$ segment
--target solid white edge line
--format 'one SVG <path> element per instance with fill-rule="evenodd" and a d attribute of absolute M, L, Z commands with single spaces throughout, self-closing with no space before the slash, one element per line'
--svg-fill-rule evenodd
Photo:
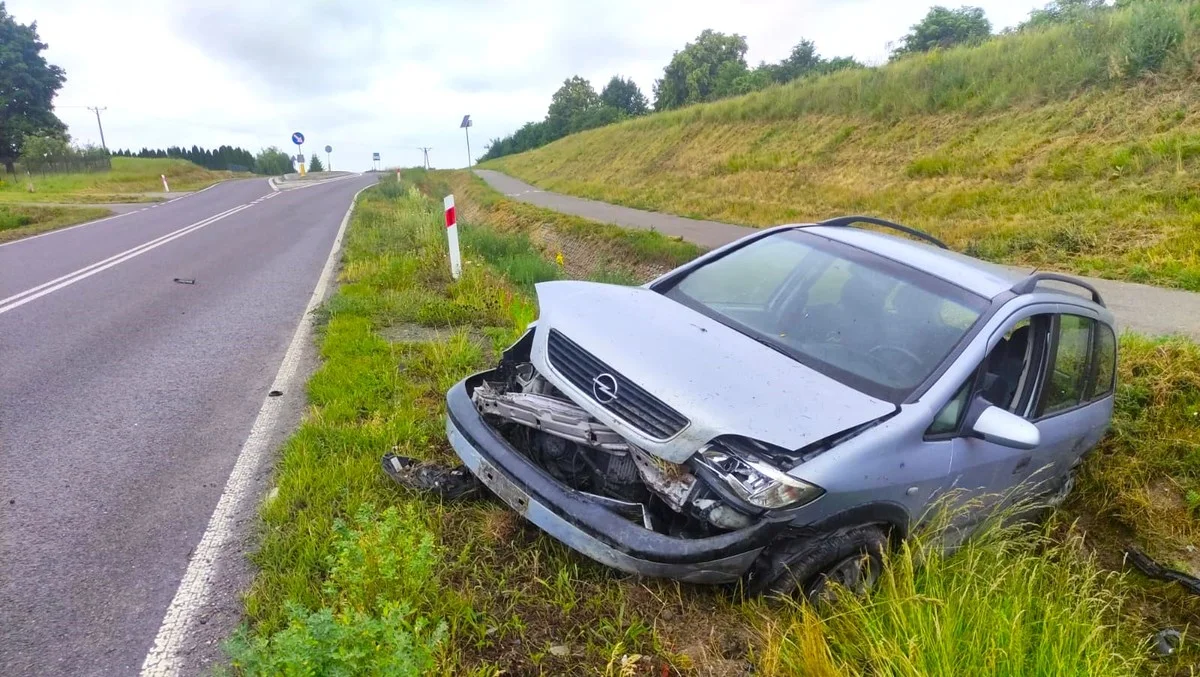
<path fill-rule="evenodd" d="M 145 248 L 155 246 L 174 236 L 181 235 L 225 217 L 244 208 L 249 205 L 241 205 L 193 223 L 104 259 L 93 263 L 54 279 L 31 288 L 22 291 L 0 300 L 0 313 L 5 312 L 7 303 L 29 295 L 68 279 L 78 276 L 102 265 L 118 259 L 126 260 L 126 256 Z"/>
<path fill-rule="evenodd" d="M 117 214 L 63 228 L 53 230 L 4 243 L 0 243 L 0 248 L 26 242 L 47 236 L 65 232 L 86 226 L 93 225 L 125 216 L 131 214 L 139 213 L 151 208 L 197 195 L 224 183 L 239 179 L 227 179 L 215 183 L 200 190 L 181 196 L 168 199 L 162 202 L 155 203 L 149 207 L 138 209 L 131 209 L 130 211 Z M 103 206 L 103 204 L 80 204 L 81 208 L 86 207 Z"/>
<path fill-rule="evenodd" d="M 177 676 L 181 668 L 179 653 L 197 613 L 207 600 L 219 557 L 234 535 L 232 529 L 235 516 L 252 506 L 244 504 L 253 498 L 254 478 L 261 464 L 268 456 L 271 433 L 275 430 L 286 397 L 304 397 L 303 383 L 297 383 L 299 360 L 313 333 L 313 312 L 321 303 L 335 271 L 345 232 L 359 194 L 371 186 L 366 186 L 355 193 L 339 227 L 327 260 L 270 389 L 285 393 L 282 397 L 266 396 L 199 544 L 195 548 L 177 591 L 168 608 L 153 644 L 142 665 L 141 677 Z"/>
<path fill-rule="evenodd" d="M 0 248 L 22 243 L 41 238 L 46 236 L 69 231 L 79 228 L 117 219 L 141 211 L 135 209 L 130 211 L 111 215 L 60 229 L 53 230 L 3 243 L 0 243 Z"/>

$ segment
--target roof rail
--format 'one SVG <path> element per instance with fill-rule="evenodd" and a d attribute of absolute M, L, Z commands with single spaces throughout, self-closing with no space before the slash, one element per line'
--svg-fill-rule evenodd
<path fill-rule="evenodd" d="M 1085 289 L 1090 292 L 1092 301 L 1102 307 L 1106 306 L 1098 290 L 1092 285 L 1082 280 L 1065 275 L 1051 272 L 1034 272 L 1011 288 L 1012 292 L 1016 294 L 1025 294 L 1032 293 L 1036 288 L 1039 282 L 1046 281 L 1057 281 L 1072 284 Z"/>
<path fill-rule="evenodd" d="M 856 215 L 832 218 L 814 224 L 821 226 L 848 227 L 855 223 L 868 223 L 900 231 L 931 243 L 943 249 L 950 249 L 943 242 L 932 236 L 916 229 L 875 217 Z"/>

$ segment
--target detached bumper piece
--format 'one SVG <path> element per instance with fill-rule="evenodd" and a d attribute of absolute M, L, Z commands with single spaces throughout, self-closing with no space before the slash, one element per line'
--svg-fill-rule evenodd
<path fill-rule="evenodd" d="M 762 550 L 785 525 L 776 521 L 762 520 L 740 529 L 701 538 L 674 537 L 645 527 L 629 509 L 637 505 L 568 488 L 520 452 L 484 420 L 472 401 L 470 392 L 483 382 L 485 374 L 478 374 L 455 385 L 447 394 L 447 435 L 453 448 L 470 471 L 508 506 L 569 547 L 601 563 L 630 573 L 710 584 L 733 582 L 743 575 Z"/>

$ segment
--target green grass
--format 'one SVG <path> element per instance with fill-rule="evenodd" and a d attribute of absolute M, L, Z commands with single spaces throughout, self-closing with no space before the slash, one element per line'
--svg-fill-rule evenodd
<path fill-rule="evenodd" d="M 540 149 L 484 163 L 546 189 L 634 207 L 732 223 L 765 226 L 857 213 L 883 216 L 927 230 L 956 248 L 990 260 L 1200 290 L 1200 201 L 1192 184 L 1200 166 L 1200 118 L 1191 103 L 1200 91 L 1195 77 L 1200 49 L 1200 1 L 1159 3 L 1102 13 L 1095 20 L 997 38 L 982 45 L 905 58 L 880 68 L 838 72 L 727 100 L 656 114 L 565 137 Z"/>
<path fill-rule="evenodd" d="M 340 289 L 322 310 L 321 366 L 308 385 L 311 412 L 284 449 L 276 471 L 277 488 L 263 506 L 262 546 L 253 558 L 260 571 L 246 600 L 247 626 L 229 645 L 235 671 L 251 674 L 644 674 L 726 674 L 742 674 L 749 663 L 761 674 L 997 674 L 1152 674 L 1157 665 L 1146 661 L 1143 642 L 1160 626 L 1196 623 L 1196 609 L 1162 587 L 1111 573 L 1114 542 L 1092 534 L 1114 529 L 1161 554 L 1191 538 L 1195 513 L 1142 514 L 1127 506 L 1158 477 L 1187 484 L 1200 476 L 1200 461 L 1185 452 L 1196 433 L 1187 420 L 1200 370 L 1200 347 L 1124 336 L 1115 433 L 1089 461 L 1073 508 L 1061 516 L 1092 515 L 1087 541 L 1060 520 L 1045 532 L 994 532 L 948 558 L 917 544 L 894 553 L 883 585 L 867 599 L 843 599 L 833 612 L 740 598 L 727 590 L 627 577 L 575 554 L 495 502 L 446 503 L 400 490 L 377 467 L 385 451 L 452 463 L 444 432 L 444 390 L 463 376 L 486 366 L 537 315 L 528 287 L 505 276 L 505 262 L 531 256 L 531 235 L 549 212 L 504 232 L 485 220 L 500 212 L 464 207 L 463 193 L 457 193 L 465 250 L 464 276 L 450 280 L 439 201 L 390 179 L 361 196 L 347 233 Z M 1162 670 L 1180 669 L 1197 655 L 1189 648 L 1177 663 L 1162 664 Z M 1192 520 L 1187 528 L 1155 522 L 1161 517 Z M 1146 434 L 1169 420 L 1168 435 Z M 389 341 L 395 335 L 437 339 Z M 566 644 L 565 657 L 549 651 Z"/>
<path fill-rule="evenodd" d="M 237 176 L 233 172 L 208 170 L 185 160 L 167 159 L 113 157 L 111 171 L 73 174 L 25 175 L 12 176 L 0 173 L 0 202 L 46 202 L 69 203 L 142 202 L 154 199 L 144 193 L 163 193 L 161 176 L 166 175 L 172 191 L 191 191 L 201 189 L 219 181 Z"/>
<path fill-rule="evenodd" d="M 1098 677 L 1148 673 L 1152 667 L 1139 637 L 1141 629 L 1131 624 L 1123 609 L 1127 602 L 1120 590 L 1128 585 L 1119 575 L 1105 572 L 1084 550 L 1081 537 L 1074 532 L 1063 538 L 1036 531 L 996 528 L 949 556 L 924 538 L 913 539 L 889 556 L 877 589 L 869 596 L 841 595 L 831 607 L 817 610 L 807 605 L 794 605 L 778 617 L 764 617 L 764 673 L 770 675 L 891 675 L 916 677 L 970 675 L 1071 675 Z"/>
<path fill-rule="evenodd" d="M 558 265 L 564 275 L 575 278 L 600 279 L 622 283 L 641 283 L 695 258 L 702 250 L 694 244 L 653 231 L 626 229 L 544 209 L 509 199 L 488 186 L 484 181 L 470 172 L 407 170 L 403 175 L 426 194 L 439 200 L 447 194 L 454 193 L 459 214 L 473 222 L 485 226 L 501 237 L 513 236 L 523 252 L 535 252 Z M 475 237 L 472 232 L 463 228 L 463 238 Z M 530 262 L 531 269 L 538 266 Z"/>
<path fill-rule="evenodd" d="M 68 226 L 104 217 L 111 213 L 107 209 L 92 207 L 47 207 L 32 205 L 0 205 L 0 242 L 7 242 Z"/>

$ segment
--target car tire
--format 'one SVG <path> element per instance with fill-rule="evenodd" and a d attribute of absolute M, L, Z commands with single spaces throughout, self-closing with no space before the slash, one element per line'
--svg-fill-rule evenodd
<path fill-rule="evenodd" d="M 829 580 L 837 581 L 842 587 L 861 592 L 872 587 L 883 567 L 883 558 L 888 542 L 887 532 L 878 525 L 858 525 L 816 535 L 781 542 L 773 546 L 761 557 L 747 583 L 746 589 L 750 594 L 768 596 L 803 597 L 814 603 L 828 600 L 830 596 Z"/>

